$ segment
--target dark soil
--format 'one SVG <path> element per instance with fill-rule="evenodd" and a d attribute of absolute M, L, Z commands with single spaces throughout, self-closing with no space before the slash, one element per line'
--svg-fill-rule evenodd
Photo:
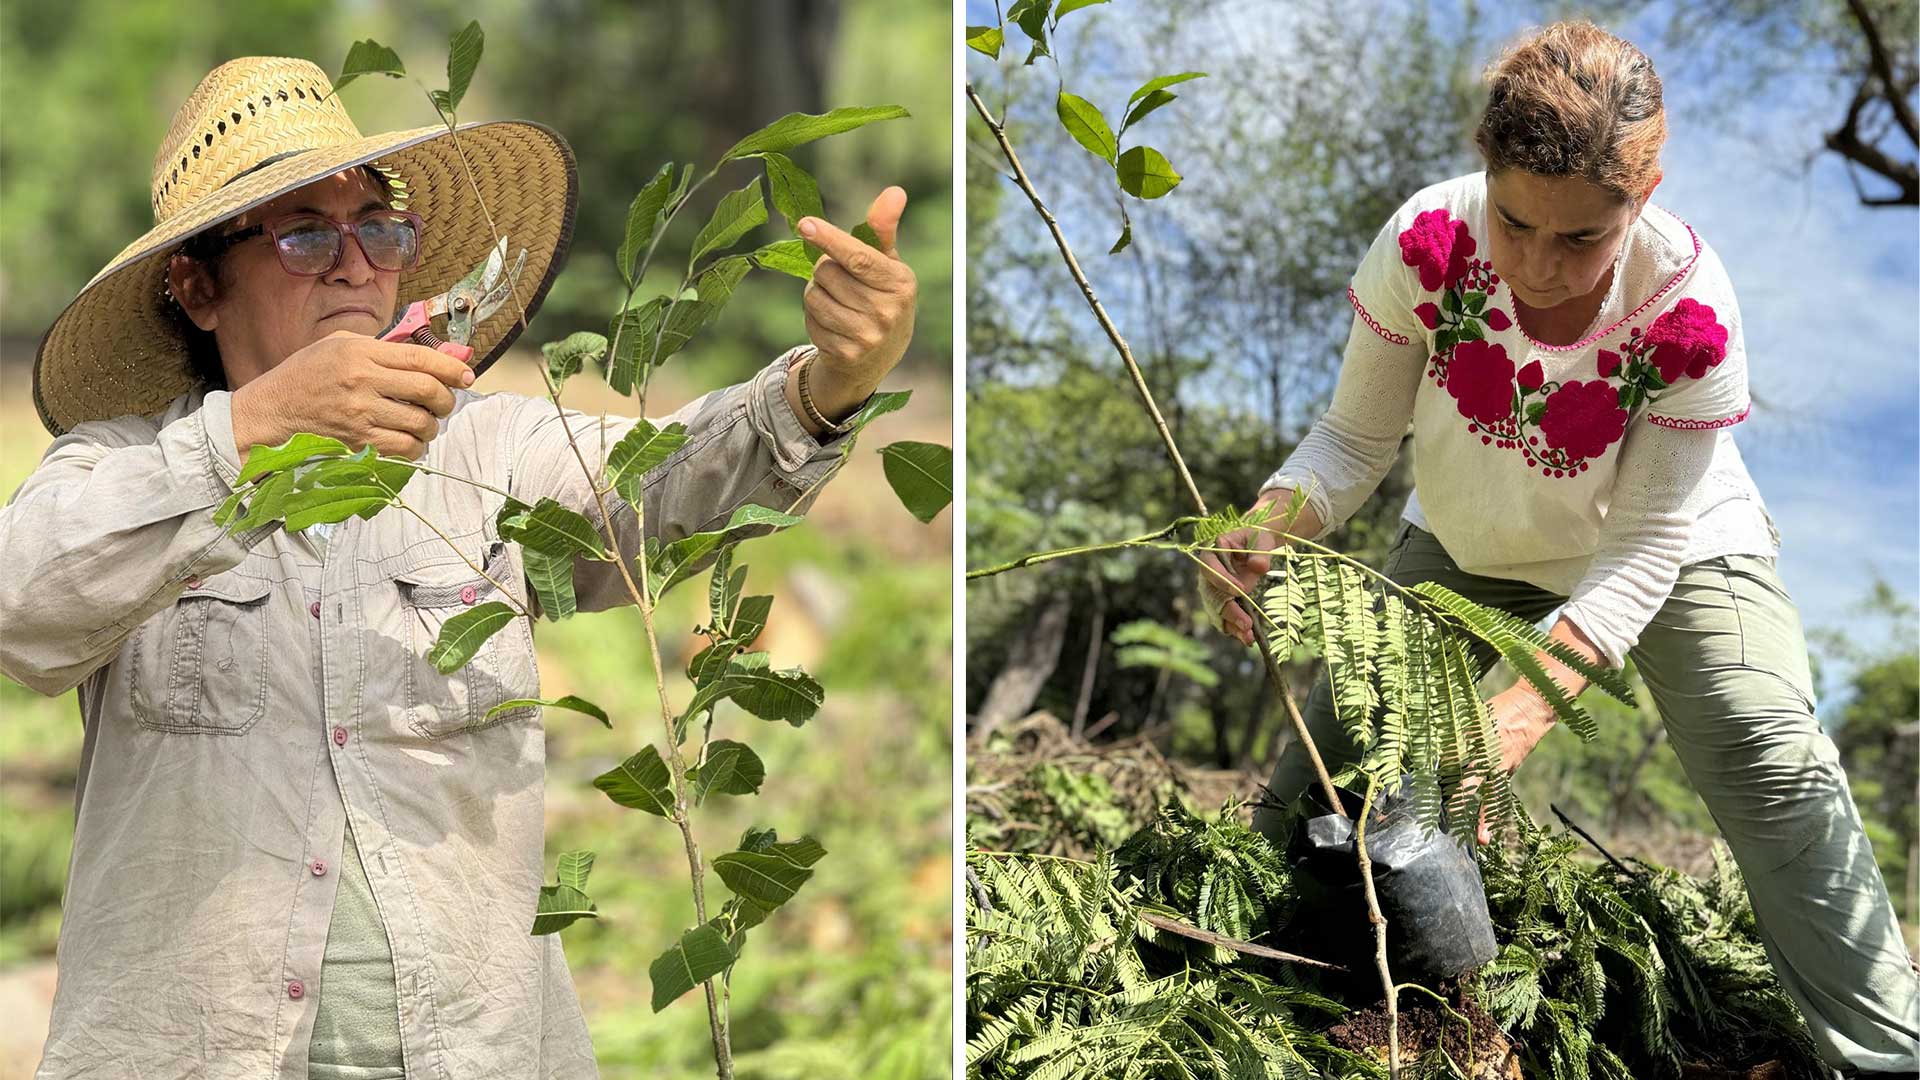
<path fill-rule="evenodd" d="M 1448 1013 L 1422 994 L 1404 995 L 1399 1010 L 1399 1039 L 1403 1062 L 1409 1062 L 1439 1044 L 1454 1061 L 1467 1066 L 1471 1042 L 1471 1074 L 1477 1077 L 1520 1077 L 1520 1073 L 1509 1043 L 1491 1016 L 1451 985 L 1442 989 L 1454 1012 Z M 1339 1047 L 1385 1060 L 1389 1037 L 1389 1021 L 1383 1001 L 1348 1015 L 1344 1022 L 1327 1030 L 1327 1037 Z"/>

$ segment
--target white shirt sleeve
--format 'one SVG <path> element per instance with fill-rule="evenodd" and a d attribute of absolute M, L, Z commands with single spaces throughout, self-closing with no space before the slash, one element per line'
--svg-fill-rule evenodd
<path fill-rule="evenodd" d="M 1277 488 L 1306 491 L 1308 501 L 1325 526 L 1308 540 L 1317 540 L 1350 517 L 1375 490 L 1397 456 L 1401 440 L 1407 433 L 1426 358 L 1425 342 L 1395 343 L 1384 339 L 1356 313 L 1331 406 L 1260 489 L 1262 493 Z"/>
<path fill-rule="evenodd" d="M 1709 470 L 1721 432 L 1714 430 L 1687 429 L 1637 421 L 1631 425 L 1621 450 L 1612 500 L 1602 521 L 1600 539 L 1586 572 L 1560 613 L 1588 635 L 1612 667 L 1620 667 L 1643 630 L 1671 594 L 1697 513 L 1685 507 L 1687 498 Z"/>

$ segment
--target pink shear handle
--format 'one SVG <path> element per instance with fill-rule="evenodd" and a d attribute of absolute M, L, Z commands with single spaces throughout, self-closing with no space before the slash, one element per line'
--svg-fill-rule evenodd
<path fill-rule="evenodd" d="M 434 348 L 467 364 L 472 363 L 473 349 L 468 346 L 442 340 L 432 332 L 424 301 L 416 301 L 408 306 L 401 320 L 393 329 L 382 335 L 381 340 L 393 342 L 412 343 Z"/>

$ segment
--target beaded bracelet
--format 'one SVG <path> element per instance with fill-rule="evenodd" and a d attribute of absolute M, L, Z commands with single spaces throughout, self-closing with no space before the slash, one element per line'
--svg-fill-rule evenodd
<path fill-rule="evenodd" d="M 810 392 L 809 378 L 812 360 L 818 356 L 817 351 L 799 359 L 795 365 L 798 369 L 798 394 L 803 408 L 809 420 L 825 429 L 825 434 L 831 436 L 843 435 L 853 429 L 855 417 L 859 415 L 859 408 L 843 422 L 836 424 L 828 420 L 813 401 Z"/>

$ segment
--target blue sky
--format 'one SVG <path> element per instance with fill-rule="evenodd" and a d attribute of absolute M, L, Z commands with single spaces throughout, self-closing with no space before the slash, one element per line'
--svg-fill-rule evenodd
<path fill-rule="evenodd" d="M 1612 27 L 1648 51 L 1667 86 L 1671 136 L 1663 158 L 1666 176 L 1654 200 L 1686 220 L 1718 251 L 1739 293 L 1756 409 L 1734 436 L 1784 539 L 1779 571 L 1809 627 L 1849 628 L 1877 573 L 1910 601 L 1920 602 L 1920 240 L 1915 210 L 1862 208 L 1840 159 L 1825 153 L 1799 165 L 1840 117 L 1845 103 L 1810 84 L 1781 79 L 1759 94 L 1727 94 L 1699 76 L 1660 39 L 1667 12 L 1657 5 L 1637 20 Z M 1219 27 L 1136 44 L 1154 71 L 1198 68 L 1222 74 L 1182 87 L 1181 123 L 1204 124 L 1208 100 L 1231 93 L 1229 72 L 1249 70 L 1243 57 L 1283 63 L 1289 30 L 1254 13 L 1276 10 L 1253 4 L 1224 16 Z M 1056 186 L 1055 208 L 1089 268 L 1123 329 L 1130 324 L 1132 298 L 1117 266 L 1098 261 L 1118 218 L 1108 202 L 1078 199 Z M 1141 80 L 1137 55 L 1118 67 L 1089 41 L 1066 64 L 1071 88 L 1103 102 Z M 1180 191 L 1156 204 L 1133 203 L 1137 237 L 1152 245 L 1154 215 L 1179 218 Z M 1488 17 L 1481 61 L 1530 22 L 1497 12 Z M 1073 20 L 1121 19 L 1128 0 L 1069 16 Z M 992 4 L 968 3 L 968 22 L 993 22 Z M 1822 714 L 1841 700 L 1835 671 L 1829 672 Z M 1869 640 L 1885 640 L 1886 628 L 1874 622 L 1857 628 Z M 1178 163 L 1178 131 L 1158 137 Z M 1037 230 L 1023 200 L 1008 211 Z M 1721 114 L 1711 123 L 1698 114 L 1702 105 Z M 990 103 L 996 79 L 981 80 Z M 968 66 L 980 76 L 981 57 Z"/>

